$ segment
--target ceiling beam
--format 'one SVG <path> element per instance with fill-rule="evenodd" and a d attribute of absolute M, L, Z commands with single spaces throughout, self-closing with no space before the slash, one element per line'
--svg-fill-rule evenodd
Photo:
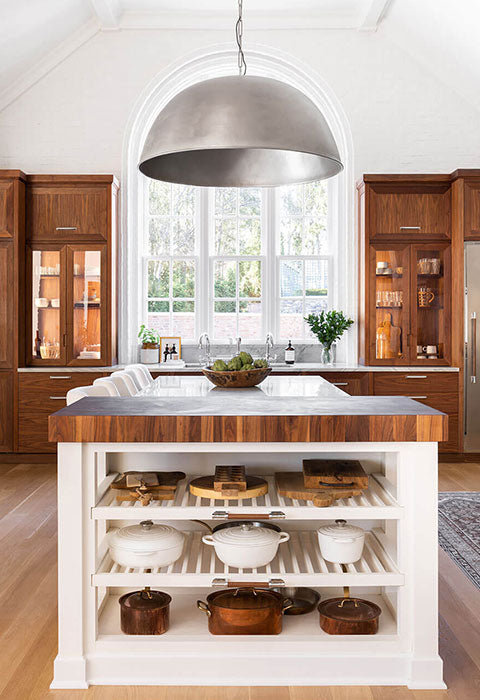
<path fill-rule="evenodd" d="M 369 6 L 358 28 L 361 31 L 368 31 L 372 32 L 376 31 L 380 23 L 384 17 L 391 2 L 391 0 L 370 0 Z"/>
<path fill-rule="evenodd" d="M 119 29 L 121 14 L 121 10 L 119 0 L 90 0 L 90 3 L 95 14 L 100 24 L 102 30 L 115 30 Z"/>

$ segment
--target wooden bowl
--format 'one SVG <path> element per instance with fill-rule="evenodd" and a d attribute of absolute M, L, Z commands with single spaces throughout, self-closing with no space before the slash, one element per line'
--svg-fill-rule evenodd
<path fill-rule="evenodd" d="M 202 372 L 211 382 L 217 386 L 227 388 L 244 388 L 256 386 L 262 382 L 272 371 L 271 367 L 248 370 L 232 371 L 215 371 L 208 368 L 202 368 Z"/>

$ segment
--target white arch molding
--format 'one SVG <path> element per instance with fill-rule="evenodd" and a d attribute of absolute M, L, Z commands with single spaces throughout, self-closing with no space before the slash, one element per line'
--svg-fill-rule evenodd
<path fill-rule="evenodd" d="M 122 209 L 119 254 L 119 299 L 128 300 L 119 310 L 119 362 L 124 363 L 136 361 L 137 311 L 141 302 L 141 281 L 138 271 L 138 233 L 142 225 L 143 212 L 140 207 L 139 179 L 137 167 L 145 139 L 156 116 L 174 96 L 191 85 L 206 79 L 237 73 L 237 51 L 230 44 L 215 46 L 188 54 L 159 73 L 142 92 L 132 109 L 125 132 L 122 163 Z M 349 123 L 342 106 L 331 87 L 310 67 L 288 54 L 272 47 L 254 45 L 249 47 L 246 56 L 249 74 L 278 79 L 304 92 L 317 106 L 324 116 L 336 141 L 345 170 L 335 178 L 333 201 L 338 238 L 338 247 L 335 259 L 335 279 L 339 281 L 335 304 L 357 320 L 356 295 L 356 241 L 354 221 L 355 203 L 354 197 L 353 142 Z M 342 359 L 348 363 L 355 363 L 357 358 L 356 324 L 347 335 Z"/>

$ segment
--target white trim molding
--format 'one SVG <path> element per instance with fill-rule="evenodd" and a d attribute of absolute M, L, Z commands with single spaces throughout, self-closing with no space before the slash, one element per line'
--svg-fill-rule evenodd
<path fill-rule="evenodd" d="M 122 171 L 122 215 L 119 282 L 121 299 L 129 300 L 129 304 L 123 304 L 119 310 L 119 361 L 125 363 L 136 360 L 137 313 L 131 312 L 141 307 L 142 292 L 140 275 L 134 273 L 138 268 L 138 260 L 141 253 L 139 246 L 139 233 L 143 227 L 143 199 L 136 167 L 148 132 L 157 115 L 176 94 L 190 86 L 203 80 L 236 73 L 236 50 L 229 44 L 216 46 L 189 54 L 157 75 L 140 95 L 130 114 L 124 137 Z M 328 83 L 303 62 L 277 49 L 255 44 L 248 51 L 249 74 L 280 80 L 300 90 L 312 100 L 323 114 L 334 136 L 344 167 L 343 172 L 335 178 L 336 219 L 338 234 L 335 277 L 339 282 L 334 303 L 356 321 L 356 244 L 354 220 L 354 191 L 353 142 L 350 126 L 342 105 Z M 344 341 L 345 363 L 356 363 L 356 330 L 352 329 Z"/>

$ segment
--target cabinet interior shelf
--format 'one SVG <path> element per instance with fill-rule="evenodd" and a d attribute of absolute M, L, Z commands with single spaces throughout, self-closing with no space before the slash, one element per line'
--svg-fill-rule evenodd
<path fill-rule="evenodd" d="M 229 582 L 268 582 L 272 579 L 277 579 L 287 586 L 344 585 L 399 586 L 404 584 L 404 576 L 383 548 L 374 531 L 366 533 L 364 550 L 360 561 L 345 566 L 325 561 L 320 553 L 316 530 L 290 531 L 290 539 L 279 546 L 276 556 L 267 566 L 241 569 L 225 565 L 217 557 L 213 547 L 203 544 L 202 537 L 207 531 L 186 531 L 183 553 L 179 560 L 168 566 L 149 569 L 142 567 L 126 567 L 115 564 L 107 551 L 92 579 L 92 584 L 96 586 L 140 586 L 151 585 L 183 587 L 200 586 L 227 586 Z"/>
<path fill-rule="evenodd" d="M 374 275 L 378 278 L 402 278 L 403 276 L 403 274 L 391 273 L 386 274 L 382 274 L 376 273 L 376 275 Z"/>
<path fill-rule="evenodd" d="M 376 308 L 379 309 L 392 309 L 390 310 L 397 309 L 401 309 L 404 307 L 401 305 L 393 305 L 389 306 L 383 305 L 377 305 Z"/>
<path fill-rule="evenodd" d="M 74 308 L 82 308 L 80 309 L 87 308 L 95 308 L 100 309 L 101 307 L 101 303 L 97 302 L 75 302 L 74 304 Z"/>

